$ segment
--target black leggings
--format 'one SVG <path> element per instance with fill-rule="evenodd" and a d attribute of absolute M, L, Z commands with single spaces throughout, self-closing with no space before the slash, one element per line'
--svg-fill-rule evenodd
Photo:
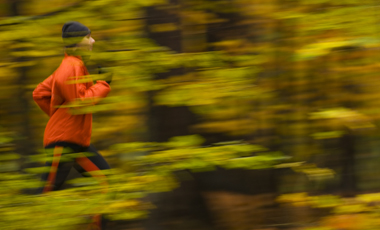
<path fill-rule="evenodd" d="M 74 167 L 78 172 L 82 174 L 87 172 L 91 175 L 92 170 L 98 172 L 92 176 L 97 177 L 101 177 L 105 178 L 105 176 L 98 173 L 100 169 L 101 170 L 110 169 L 110 167 L 106 161 L 98 152 L 93 145 L 87 147 L 79 146 L 80 145 L 64 142 L 55 142 L 57 143 L 50 144 L 45 147 L 45 151 L 53 156 L 52 161 L 47 161 L 45 165 L 51 168 L 50 172 L 44 173 L 42 176 L 42 181 L 47 181 L 44 187 L 40 189 L 39 193 L 46 193 L 44 192 L 59 190 L 62 186 L 66 179 L 72 167 Z M 78 153 L 78 156 L 68 159 L 66 156 L 71 153 Z"/>
<path fill-rule="evenodd" d="M 110 169 L 110 167 L 106 161 L 97 151 L 94 146 L 91 145 L 87 147 L 80 146 L 76 144 L 64 142 L 56 142 L 45 147 L 45 152 L 51 156 L 52 156 L 52 160 L 47 161 L 45 165 L 51 168 L 48 173 L 43 173 L 41 180 L 46 182 L 45 185 L 38 190 L 39 194 L 51 191 L 60 190 L 73 166 L 74 168 L 83 175 L 85 172 L 99 180 L 104 189 L 102 192 L 107 192 L 108 187 L 108 183 L 104 174 L 100 173 L 100 170 Z M 97 229 L 105 229 L 106 223 L 107 222 L 104 216 L 96 215 L 93 219 L 93 224 L 97 225 Z M 71 156 L 73 152 L 76 156 Z"/>

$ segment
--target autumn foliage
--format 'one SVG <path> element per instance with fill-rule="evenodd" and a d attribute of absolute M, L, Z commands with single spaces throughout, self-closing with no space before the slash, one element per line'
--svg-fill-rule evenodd
<path fill-rule="evenodd" d="M 378 2 L 373 0 L 286 0 L 176 1 L 154 0 L 124 1 L 119 0 L 71 1 L 51 0 L 9 1 L 1 0 L 0 15 L 0 104 L 0 228 L 5 225 L 7 230 L 38 229 L 75 229 L 87 223 L 93 214 L 102 213 L 114 221 L 144 219 L 154 207 L 145 197 L 149 194 L 170 191 L 182 185 L 174 173 L 183 170 L 196 172 L 239 169 L 250 170 L 270 169 L 281 172 L 276 181 L 276 204 L 284 210 L 294 210 L 294 216 L 303 215 L 305 221 L 297 222 L 290 218 L 279 224 L 307 230 L 358 229 L 378 229 L 378 195 L 379 125 L 379 43 Z M 77 20 L 89 26 L 96 41 L 91 59 L 86 63 L 93 79 L 100 78 L 96 71 L 98 64 L 113 72 L 112 94 L 96 106 L 75 105 L 78 113 L 94 113 L 92 141 L 114 168 L 107 173 L 110 184 L 108 195 L 101 194 L 102 186 L 90 178 L 71 178 L 67 189 L 44 195 L 33 195 L 34 189 L 40 185 L 39 174 L 47 169 L 42 166 L 46 158 L 42 150 L 42 138 L 47 118 L 32 101 L 32 92 L 36 85 L 52 73 L 60 63 L 63 53 L 60 27 L 68 20 Z M 224 196 L 216 196 L 223 205 L 241 205 L 247 197 L 238 195 Z M 256 229 L 241 225 L 227 224 L 228 229 Z M 177 107 L 181 113 L 165 117 L 165 112 Z M 234 203 L 224 197 L 235 197 Z M 215 210 L 216 216 L 226 215 Z M 232 211 L 228 218 L 235 220 Z"/>

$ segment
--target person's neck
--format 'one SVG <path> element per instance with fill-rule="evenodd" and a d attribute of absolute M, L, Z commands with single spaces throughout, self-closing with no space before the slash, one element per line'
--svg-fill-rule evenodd
<path fill-rule="evenodd" d="M 67 49 L 66 48 L 65 53 L 70 56 L 74 56 L 79 58 L 85 63 L 89 61 L 90 57 L 90 53 L 88 51 L 84 51 L 77 49 Z"/>

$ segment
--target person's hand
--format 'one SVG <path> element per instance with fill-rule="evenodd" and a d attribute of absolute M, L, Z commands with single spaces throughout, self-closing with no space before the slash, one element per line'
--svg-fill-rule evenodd
<path fill-rule="evenodd" d="M 99 79 L 106 81 L 109 85 L 112 81 L 113 74 L 108 68 L 104 68 L 100 66 L 98 66 L 98 73 L 102 75 L 103 76 Z"/>

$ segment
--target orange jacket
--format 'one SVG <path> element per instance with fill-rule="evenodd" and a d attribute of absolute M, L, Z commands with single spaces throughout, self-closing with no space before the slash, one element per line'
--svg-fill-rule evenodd
<path fill-rule="evenodd" d="M 105 98 L 110 91 L 110 87 L 108 83 L 104 81 L 98 81 L 94 85 L 87 75 L 89 74 L 82 60 L 79 56 L 72 56 L 65 54 L 63 61 L 56 71 L 36 87 L 33 93 L 33 99 L 38 105 L 50 118 L 45 129 L 44 138 L 44 146 L 48 145 L 52 143 L 61 141 L 74 143 L 83 146 L 89 146 L 90 144 L 92 125 L 92 113 L 73 115 L 70 105 L 76 103 L 95 104 L 101 98 Z"/>

